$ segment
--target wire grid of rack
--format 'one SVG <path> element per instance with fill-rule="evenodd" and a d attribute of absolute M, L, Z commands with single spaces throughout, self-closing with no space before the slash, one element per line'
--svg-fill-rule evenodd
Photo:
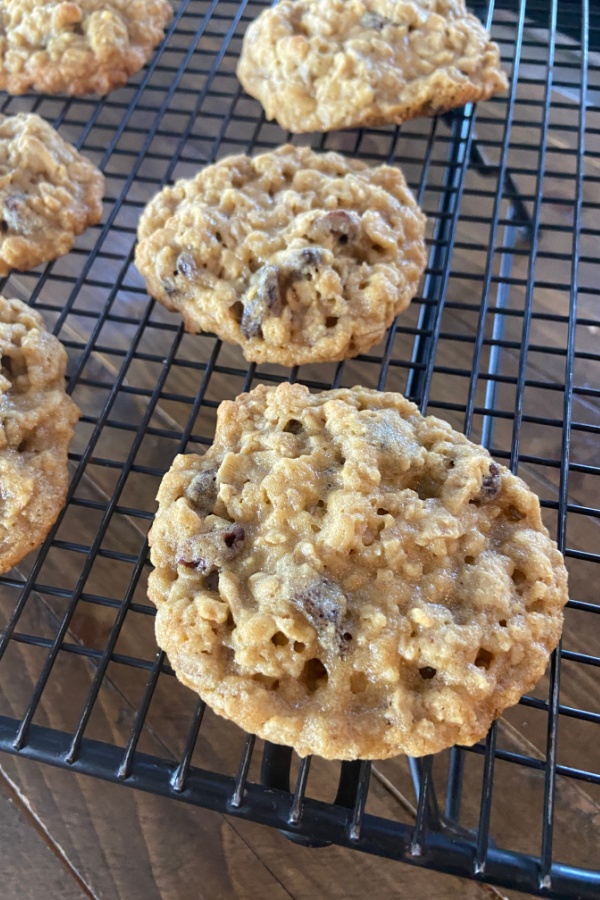
<path fill-rule="evenodd" d="M 404 126 L 303 137 L 317 149 L 336 149 L 374 163 L 399 162 L 428 217 L 429 263 L 421 292 L 381 345 L 356 361 L 297 369 L 247 365 L 239 352 L 210 335 L 186 336 L 178 319 L 150 300 L 132 263 L 136 224 L 142 207 L 161 186 L 231 152 L 261 152 L 289 139 L 241 90 L 234 73 L 244 30 L 265 5 L 258 0 L 181 0 L 165 41 L 147 68 L 124 88 L 103 98 L 3 97 L 2 113 L 37 110 L 104 170 L 108 183 L 103 223 L 82 236 L 72 254 L 37 272 L 11 276 L 2 293 L 21 297 L 39 310 L 70 352 L 69 388 L 83 413 L 70 456 L 73 478 L 67 506 L 40 552 L 0 579 L 0 746 L 3 750 L 274 826 L 309 846 L 334 843 L 521 890 L 556 897 L 600 897 L 600 750 L 600 649 L 597 642 L 599 498 L 600 379 L 598 234 L 600 135 L 600 12 L 574 0 L 506 0 L 474 7 L 499 43 L 512 84 L 507 94 L 437 119 L 412 121 Z M 274 383 L 290 377 L 317 389 L 356 384 L 402 391 L 427 411 L 446 418 L 527 479 L 541 497 L 546 524 L 566 555 L 572 589 L 563 642 L 540 686 L 493 727 L 484 743 L 426 759 L 344 764 L 295 759 L 287 749 L 264 744 L 220 719 L 177 683 L 152 634 L 153 611 L 144 594 L 148 569 L 146 536 L 160 479 L 176 453 L 210 445 L 218 403 L 261 382 Z"/>

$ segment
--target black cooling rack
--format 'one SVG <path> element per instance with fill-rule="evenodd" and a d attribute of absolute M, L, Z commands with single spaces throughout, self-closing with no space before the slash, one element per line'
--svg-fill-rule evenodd
<path fill-rule="evenodd" d="M 259 0 L 182 0 L 165 41 L 147 68 L 124 88 L 99 100 L 4 96 L 2 113 L 35 109 L 102 167 L 108 182 L 103 224 L 85 233 L 69 256 L 33 273 L 12 276 L 2 290 L 38 308 L 70 352 L 69 388 L 83 413 L 71 454 L 72 482 L 67 507 L 39 553 L 0 579 L 0 746 L 6 751 L 260 822 L 312 847 L 332 843 L 545 896 L 600 897 L 600 645 L 598 627 L 600 367 L 599 334 L 600 86 L 600 13 L 583 2 L 500 2 L 475 8 L 499 42 L 512 85 L 506 95 L 434 120 L 418 120 L 401 127 L 303 137 L 317 149 L 335 149 L 374 162 L 399 162 L 429 218 L 429 264 L 421 292 L 378 348 L 356 361 L 291 370 L 245 364 L 239 352 L 209 335 L 185 336 L 177 319 L 150 300 L 132 263 L 136 224 L 144 204 L 161 186 L 231 152 L 261 152 L 290 138 L 263 118 L 258 104 L 244 96 L 234 74 L 246 24 L 264 8 Z M 153 611 L 144 594 L 148 569 L 146 541 L 159 480 L 177 451 L 210 445 L 218 402 L 262 382 L 291 378 L 317 389 L 357 383 L 400 391 L 489 447 L 492 453 L 528 480 L 541 497 L 546 523 L 566 555 L 572 589 L 563 642 L 540 686 L 492 728 L 485 743 L 420 760 L 341 764 L 296 759 L 288 750 L 263 744 L 216 717 L 177 682 L 152 637 Z"/>

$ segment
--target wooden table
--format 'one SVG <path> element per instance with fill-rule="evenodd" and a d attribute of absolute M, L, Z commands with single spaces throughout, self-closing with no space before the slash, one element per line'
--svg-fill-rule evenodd
<path fill-rule="evenodd" d="M 519 895 L 339 848 L 306 850 L 264 827 L 5 755 L 0 756 L 0 893 L 7 900 L 95 897 L 110 900 L 260 898 L 477 898 Z M 35 300 L 52 325 L 97 239 L 104 248 L 59 332 L 70 351 L 73 372 L 88 341 L 94 341 L 73 393 L 84 414 L 73 448 L 74 473 L 115 382 L 122 384 L 101 435 L 37 580 L 48 588 L 32 592 L 18 625 L 19 633 L 54 638 L 69 600 L 54 589 L 76 586 L 137 432 L 125 426 L 142 427 L 151 396 L 173 343 L 178 318 L 148 304 L 141 280 L 127 260 L 140 210 L 169 166 L 188 104 L 182 93 L 181 110 L 174 100 L 108 235 L 94 228 L 80 239 L 77 252 L 56 263 Z M 534 289 L 519 472 L 550 506 L 543 511 L 549 528 L 556 535 L 562 429 L 560 422 L 571 279 L 570 236 L 559 227 L 572 225 L 577 203 L 577 88 L 554 88 L 547 138 L 538 253 L 533 263 L 530 242 L 514 251 L 504 335 L 494 405 L 508 415 L 494 420 L 493 449 L 505 459 L 510 452 L 515 391 L 528 279 L 541 283 Z M 139 554 L 151 517 L 159 476 L 170 464 L 209 356 L 217 352 L 217 366 L 206 387 L 205 403 L 191 430 L 193 439 L 210 441 L 216 403 L 241 391 L 246 366 L 237 348 L 218 347 L 210 336 L 183 336 L 152 413 L 119 497 L 70 623 L 67 638 L 74 647 L 102 650 L 109 636 L 132 568 L 117 560 L 117 552 Z M 492 212 L 497 173 L 485 177 L 471 170 L 465 182 L 455 236 L 431 393 L 430 413 L 445 405 L 442 416 L 478 438 L 485 424 L 481 411 L 467 424 L 464 416 L 482 296 L 490 233 L 477 219 Z M 592 553 L 598 546 L 600 519 L 577 514 L 598 496 L 596 475 L 584 467 L 598 466 L 599 399 L 598 310 L 598 111 L 588 112 L 579 298 L 573 420 L 586 425 L 571 432 L 571 456 L 580 466 L 569 478 L 568 546 Z M 492 835 L 501 846 L 539 853 L 544 773 L 497 764 Z M 557 784 L 555 845 L 557 858 L 592 868 L 600 867 L 600 792 L 598 786 L 561 778 Z M 510 168 L 532 214 L 543 125 L 535 63 L 523 63 L 510 142 Z M 85 734 L 124 747 L 149 673 L 111 661 Z M 65 731 L 72 731 L 96 671 L 94 661 L 74 652 L 60 652 L 34 721 Z M 160 676 L 138 749 L 177 760 L 196 699 L 167 674 Z M 0 714 L 22 716 L 47 650 L 12 640 L 0 666 Z M 209 93 L 174 176 L 191 175 L 221 141 L 219 156 L 234 149 L 232 127 L 219 135 L 225 100 Z M 390 817 L 414 816 L 414 798 L 406 759 L 375 764 L 367 811 Z M 244 737 L 238 729 L 207 712 L 193 762 L 220 771 L 235 771 Z M 546 713 L 520 705 L 506 714 L 499 729 L 499 745 L 541 760 L 545 754 Z M 133 114 L 117 151 L 106 157 L 108 213 L 123 188 L 152 115 Z M 590 722 L 560 718 L 559 762 L 600 772 L 600 749 Z M 594 712 L 600 709 L 599 669 L 564 661 L 561 703 Z M 125 617 L 114 653 L 151 662 L 156 653 L 151 616 L 130 610 Z M 432 125 L 427 120 L 406 125 L 395 152 L 415 189 L 421 184 L 423 138 Z M 570 651 L 598 656 L 597 626 L 592 614 L 567 610 L 564 645 Z M 124 91 L 122 106 L 107 106 L 84 143 L 84 152 L 99 162 L 133 95 Z M 432 235 L 449 133 L 441 121 L 437 124 L 432 167 L 422 187 Z M 477 136 L 497 164 L 505 106 L 490 102 L 478 107 Z M 476 827 L 483 760 L 473 755 L 467 767 L 463 822 Z M 376 386 L 380 346 L 369 360 L 347 362 L 341 384 Z M 597 603 L 592 565 L 570 561 L 572 598 Z M 318 759 L 312 767 L 309 794 L 332 799 L 339 767 Z M 400 321 L 393 356 L 408 361 L 421 306 L 418 299 Z M 256 128 L 256 105 L 236 98 L 237 135 L 244 139 Z M 360 152 L 374 160 L 389 153 L 390 133 L 365 133 Z M 60 127 L 65 136 L 78 140 L 91 113 L 76 103 Z M 5 292 L 29 299 L 39 275 L 13 276 Z M 216 21 L 199 46 L 216 60 L 226 24 Z M 100 335 L 93 334 L 97 313 L 109 296 L 111 278 L 120 286 Z M 149 323 L 125 372 L 123 361 L 137 333 L 131 321 L 149 312 Z M 476 404 L 483 405 L 490 343 L 483 346 Z M 2 625 L 13 610 L 17 591 L 5 585 L 0 595 Z M 326 383 L 335 367 L 304 367 L 301 378 Z M 217 77 L 232 75 L 242 22 Z M 391 367 L 386 388 L 403 390 L 407 367 Z M 330 135 L 326 146 L 352 152 L 353 134 Z M 499 253 L 493 257 L 490 304 L 498 302 Z M 183 43 L 168 45 L 167 56 L 174 71 L 186 49 Z M 62 102 L 44 100 L 40 111 L 50 120 L 61 111 Z M 512 20 L 498 15 L 498 35 L 512 41 Z M 261 367 L 252 383 L 282 373 L 274 367 Z M 195 3 L 188 28 L 193 30 L 207 4 Z M 262 125 L 262 140 L 282 140 L 274 126 Z M 132 600 L 144 607 L 146 571 Z M 11 101 L 9 111 L 32 108 L 30 99 Z M 484 331 L 489 339 L 497 318 L 488 311 Z M 34 560 L 27 560 L 14 576 L 25 578 Z M 576 53 L 562 48 L 556 60 L 577 59 Z M 529 41 L 548 37 L 534 29 L 524 32 Z M 547 697 L 547 677 L 533 695 Z M 258 778 L 258 750 L 249 776 Z M 198 87 L 211 76 L 198 68 Z"/>

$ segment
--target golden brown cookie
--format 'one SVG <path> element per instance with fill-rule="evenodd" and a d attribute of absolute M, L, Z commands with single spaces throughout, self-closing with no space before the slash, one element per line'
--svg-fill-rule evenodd
<path fill-rule="evenodd" d="M 276 119 L 281 127 L 296 133 L 401 122 L 415 117 L 435 114 L 489 97 L 507 88 L 507 79 L 500 67 L 499 49 L 476 17 L 468 13 L 463 0 L 285 0 L 266 10 L 247 28 L 237 72 L 244 89 L 261 103 L 268 119 Z"/>
<path fill-rule="evenodd" d="M 0 277 L 8 274 L 11 269 L 25 270 L 68 253 L 74 243 L 74 239 L 90 225 L 97 224 L 101 220 L 104 178 L 101 172 L 58 134 L 45 120 L 32 113 L 22 113 L 12 117 L 0 116 Z"/>
<path fill-rule="evenodd" d="M 136 265 L 146 281 L 148 291 L 169 309 L 180 311 L 189 332 L 212 331 L 225 341 L 239 344 L 248 360 L 292 365 L 347 358 L 364 352 L 380 340 L 396 315 L 405 309 L 416 292 L 425 264 L 424 219 L 399 169 L 388 166 L 370 167 L 360 161 L 289 145 L 257 157 L 233 156 L 203 170 L 193 180 L 183 180 L 159 193 L 146 208 L 139 223 Z"/>
<path fill-rule="evenodd" d="M 455 744 L 471 745 L 484 736 L 493 720 L 539 680 L 560 637 L 568 578 L 562 557 L 541 521 L 539 501 L 526 484 L 443 421 L 423 415 L 401 395 L 358 388 L 311 394 L 303 386 L 285 383 L 275 389 L 262 386 L 220 406 L 214 443 L 205 455 L 178 456 L 158 491 L 159 509 L 150 536 L 154 568 L 148 594 L 157 607 L 156 636 L 181 681 L 198 692 L 215 711 L 265 739 L 293 746 L 300 755 L 315 753 L 330 759 L 385 758 L 403 752 L 419 757 Z"/>
<path fill-rule="evenodd" d="M 42 317 L 19 300 L 0 298 L 0 480 L 2 503 L 0 510 L 0 573 L 10 569 L 44 540 L 64 504 L 68 486 L 67 452 L 80 411 L 65 392 L 66 353 L 60 342 L 45 329 Z"/>
<path fill-rule="evenodd" d="M 74 3 L 69 0 L 3 0 L 1 7 L 0 32 L 0 89 L 12 94 L 20 94 L 31 90 L 49 94 L 63 93 L 70 95 L 93 93 L 104 94 L 125 84 L 129 78 L 143 67 L 162 38 L 164 29 L 173 16 L 169 0 L 78 0 Z"/>

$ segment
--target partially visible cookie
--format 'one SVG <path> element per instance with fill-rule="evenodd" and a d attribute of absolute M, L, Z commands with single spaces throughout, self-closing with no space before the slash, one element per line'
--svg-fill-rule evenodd
<path fill-rule="evenodd" d="M 468 13 L 463 0 L 285 0 L 263 12 L 247 29 L 237 72 L 244 89 L 261 103 L 268 119 L 276 119 L 281 127 L 296 133 L 403 122 L 414 117 L 438 114 L 466 103 L 481 100 L 506 89 L 507 79 L 500 67 L 499 49 L 476 17 Z"/>
<path fill-rule="evenodd" d="M 181 681 L 198 692 L 215 711 L 262 738 L 294 747 L 300 755 L 315 753 L 328 758 L 385 758 L 403 752 L 416 756 L 434 753 L 455 743 L 470 745 L 483 737 L 494 719 L 537 683 L 560 636 L 567 593 L 566 565 L 541 520 L 539 501 L 526 484 L 443 421 L 423 415 L 401 395 L 356 388 L 311 395 L 305 387 L 285 383 L 275 389 L 262 386 L 220 406 L 214 443 L 204 456 L 177 456 L 158 493 L 159 508 L 149 537 L 155 570 L 149 581 L 149 597 L 157 605 L 156 636 Z"/>
<path fill-rule="evenodd" d="M 62 138 L 54 128 L 36 114 L 21 113 L 15 116 L 0 116 L 0 277 L 8 274 L 11 269 L 25 270 L 68 253 L 74 243 L 74 239 L 90 225 L 97 224 L 101 220 L 104 177 L 95 165 Z"/>
<path fill-rule="evenodd" d="M 0 573 L 16 564 L 43 541 L 64 504 L 68 485 L 67 452 L 80 411 L 65 392 L 66 353 L 60 342 L 45 329 L 42 317 L 19 300 L 0 298 L 0 491 L 2 499 L 0 506 Z"/>
<path fill-rule="evenodd" d="M 47 94 L 78 95 L 92 93 L 104 94 L 125 84 L 129 78 L 143 67 L 163 37 L 164 29 L 173 16 L 169 0 L 78 0 L 74 2 L 67 0 L 3 0 L 1 7 L 0 32 L 0 89 L 12 94 L 20 94 L 32 90 Z"/>
<path fill-rule="evenodd" d="M 239 344 L 248 360 L 289 366 L 356 356 L 379 341 L 397 314 L 404 310 L 416 292 L 425 264 L 424 219 L 399 169 L 387 165 L 371 168 L 360 161 L 289 145 L 256 157 L 233 156 L 203 170 L 193 180 L 182 180 L 160 192 L 146 208 L 139 223 L 136 262 L 150 293 L 168 308 L 180 312 L 189 331 L 213 331 L 224 340 Z"/>

